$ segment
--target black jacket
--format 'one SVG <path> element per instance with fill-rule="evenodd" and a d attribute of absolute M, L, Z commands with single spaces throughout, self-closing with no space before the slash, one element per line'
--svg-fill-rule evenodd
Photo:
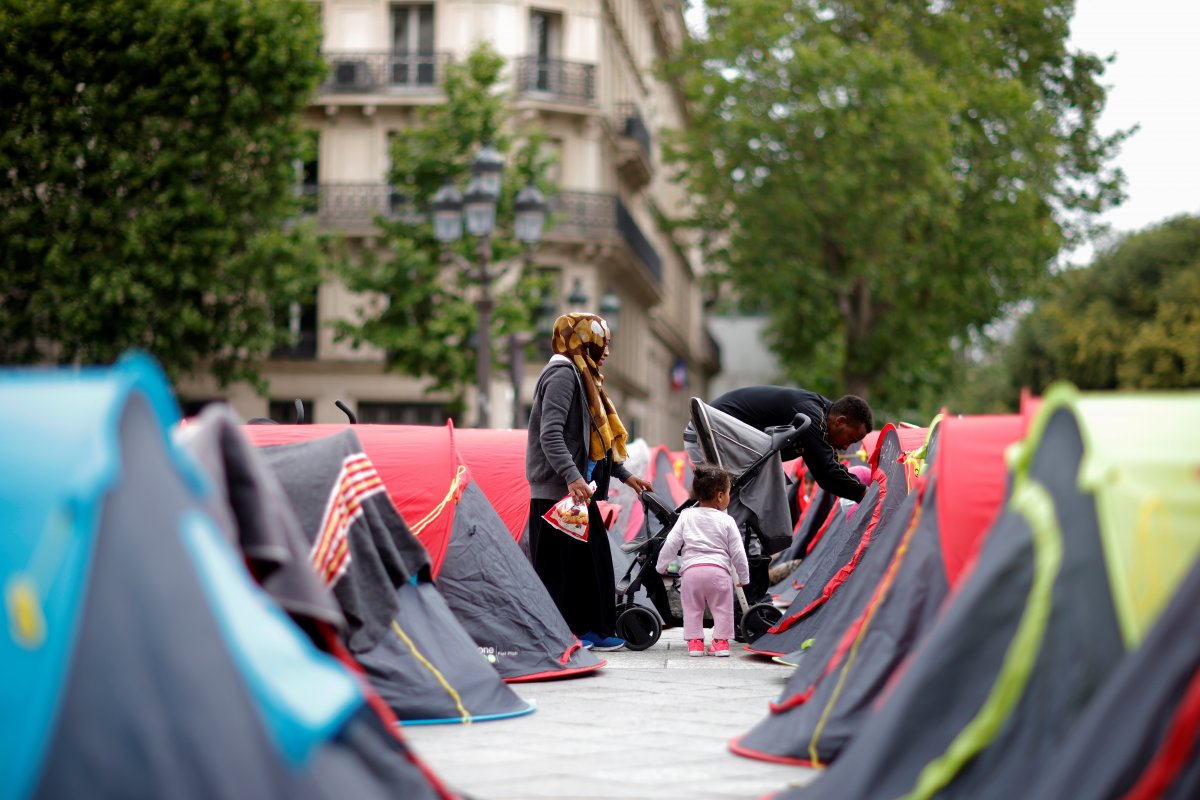
<path fill-rule="evenodd" d="M 866 488 L 840 461 L 828 437 L 827 418 L 832 402 L 819 394 L 804 389 L 769 385 L 761 385 L 734 389 L 712 400 L 709 405 L 761 431 L 773 426 L 789 425 L 797 413 L 805 413 L 812 421 L 795 448 L 781 452 L 781 458 L 785 461 L 802 457 L 810 473 L 825 491 L 858 502 L 866 494 Z"/>

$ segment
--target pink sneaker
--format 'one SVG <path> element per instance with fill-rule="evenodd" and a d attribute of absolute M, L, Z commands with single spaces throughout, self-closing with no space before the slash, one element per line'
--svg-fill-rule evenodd
<path fill-rule="evenodd" d="M 691 639 L 687 641 L 688 649 L 688 653 L 689 657 L 703 657 L 705 653 L 704 643 L 703 639 Z"/>
<path fill-rule="evenodd" d="M 730 653 L 728 640 L 718 639 L 714 639 L 708 650 L 708 654 L 718 657 L 728 657 Z"/>

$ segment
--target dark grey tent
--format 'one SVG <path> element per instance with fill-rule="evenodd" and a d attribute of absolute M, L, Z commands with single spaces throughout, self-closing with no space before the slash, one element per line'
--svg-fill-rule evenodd
<path fill-rule="evenodd" d="M 1025 424 L 1020 416 L 958 417 L 940 422 L 931 435 L 921 482 L 919 508 L 901 509 L 899 516 L 906 527 L 886 572 L 865 607 L 849 620 L 850 605 L 844 605 L 821 633 L 836 633 L 837 642 L 828 639 L 805 653 L 780 700 L 770 706 L 773 715 L 782 718 L 774 725 L 787 725 L 778 743 L 764 743 L 754 748 L 756 756 L 806 765 L 831 763 L 860 728 L 891 675 L 931 624 L 960 568 L 1003 499 L 1005 480 L 1004 450 L 1019 439 Z M 940 494 L 946 490 L 957 497 L 957 503 L 945 503 Z M 942 524 L 954 531 L 943 533 Z"/>
<path fill-rule="evenodd" d="M 171 443 L 167 431 L 179 415 L 165 378 L 150 360 L 138 355 L 111 369 L 3 373 L 0 377 L 0 512 L 5 520 L 0 565 L 10 616 L 0 635 L 0 793 L 3 797 L 184 798 L 450 797 L 448 793 L 368 707 L 355 677 L 318 649 L 256 585 L 206 509 L 210 486 L 192 461 Z"/>
<path fill-rule="evenodd" d="M 586 673 L 600 668 L 605 662 L 584 648 L 567 626 L 526 557 L 478 485 L 454 444 L 453 427 L 372 425 L 339 426 L 327 425 L 279 426 L 247 426 L 244 431 L 260 446 L 302 442 L 353 429 L 382 479 L 382 486 L 426 552 L 435 585 L 458 621 L 506 682 L 530 681 Z M 481 448 L 476 456 L 487 458 Z"/>
<path fill-rule="evenodd" d="M 1028 794 L 1059 750 L 1145 620 L 1128 601 L 1149 587 L 1123 572 L 1126 562 L 1108 556 L 1121 551 L 1144 563 L 1147 556 L 1126 548 L 1136 541 L 1139 550 L 1172 541 L 1174 558 L 1190 562 L 1197 539 L 1177 537 L 1183 517 L 1172 514 L 1186 464 L 1173 480 L 1148 480 L 1165 446 L 1149 425 L 1143 437 L 1131 437 L 1119 422 L 1135 419 L 1172 419 L 1169 434 L 1195 427 L 1200 406 L 1175 399 L 1140 405 L 1131 397 L 1078 400 L 1068 388 L 1049 393 L 1014 465 L 1011 497 L 987 536 L 976 563 L 959 584 L 934 625 L 885 693 L 883 703 L 834 764 L 806 789 L 785 791 L 782 797 L 1010 797 Z M 1099 499 L 1105 499 L 1107 530 L 1101 530 Z M 1144 515 L 1148 498 L 1155 514 Z"/>
<path fill-rule="evenodd" d="M 730 743 L 730 748 L 740 755 L 771 761 L 780 761 L 808 766 L 825 763 L 829 756 L 814 745 L 814 738 L 822 745 L 842 740 L 837 729 L 837 720 L 829 719 L 823 693 L 845 690 L 836 681 L 822 682 L 830 665 L 838 656 L 845 636 L 854 626 L 883 581 L 898 549 L 905 545 L 919 495 L 896 490 L 893 485 L 883 503 L 885 508 L 871 544 L 858 567 L 826 605 L 801 623 L 809 637 L 803 649 L 789 654 L 781 659 L 797 665 L 779 699 L 770 704 L 770 713 L 749 731 Z M 896 497 L 903 498 L 899 509 L 888 508 Z"/>
<path fill-rule="evenodd" d="M 260 449 L 285 489 L 311 543 L 310 561 L 333 590 L 349 622 L 343 638 L 352 656 L 364 668 L 372 685 L 405 724 L 481 721 L 532 712 L 533 706 L 516 695 L 482 656 L 430 579 L 429 555 L 409 529 L 388 496 L 382 480 L 352 429 L 346 428 L 331 437 Z"/>
<path fill-rule="evenodd" d="M 873 585 L 888 562 L 875 558 L 870 559 L 873 573 L 859 575 L 858 571 L 868 551 L 872 549 L 877 538 L 883 539 L 889 528 L 884 522 L 903 501 L 907 493 L 904 469 L 899 460 L 903 452 L 894 428 L 888 426 L 881 434 L 872 461 L 874 468 L 873 480 L 849 525 L 851 533 L 841 541 L 839 548 L 819 547 L 818 568 L 811 574 L 777 624 L 747 646 L 747 650 L 764 655 L 781 656 L 798 653 L 815 634 L 826 617 L 824 610 L 830 599 L 842 592 L 845 585 L 857 576 L 855 582 Z"/>
<path fill-rule="evenodd" d="M 855 534 L 860 535 L 865 528 L 860 526 L 857 530 L 847 517 L 845 507 L 836 502 L 828 511 L 825 521 L 813 531 L 819 535 L 812 550 L 788 576 L 771 587 L 770 594 L 773 603 L 778 607 L 788 609 L 803 589 L 816 581 L 827 581 L 833 570 L 836 560 L 848 537 Z M 873 495 L 868 505 L 873 505 L 878 497 Z"/>
<path fill-rule="evenodd" d="M 1123 661 L 1087 709 L 1029 797 L 1033 800 L 1058 800 L 1065 797 L 1183 800 L 1200 797 L 1200 632 L 1200 566 L 1196 566 L 1140 647 Z"/>

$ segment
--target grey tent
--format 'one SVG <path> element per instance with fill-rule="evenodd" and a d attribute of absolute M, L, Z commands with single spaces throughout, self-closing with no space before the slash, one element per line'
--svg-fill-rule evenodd
<path fill-rule="evenodd" d="M 1159 605 L 1147 599 L 1170 592 L 1176 576 L 1190 564 L 1200 546 L 1195 527 L 1181 537 L 1194 495 L 1178 500 L 1196 482 L 1182 480 L 1188 465 L 1176 462 L 1171 480 L 1156 474 L 1168 442 L 1200 421 L 1200 403 L 1194 398 L 1164 396 L 1148 402 L 1132 396 L 1079 398 L 1062 386 L 1048 395 L 1014 465 L 1011 496 L 987 536 L 977 560 L 884 696 L 883 702 L 834 764 L 808 787 L 784 791 L 781 797 L 1008 797 L 1029 794 L 1129 646 L 1134 646 Z M 1167 432 L 1148 426 L 1132 438 L 1121 424 L 1132 419 L 1172 419 Z M 1154 562 L 1167 580 L 1147 584 L 1138 569 Z"/>
<path fill-rule="evenodd" d="M 363 667 L 372 684 L 402 722 L 406 724 L 479 721 L 509 717 L 533 711 L 533 706 L 516 695 L 482 656 L 431 581 L 429 555 L 409 529 L 386 492 L 383 482 L 352 429 L 346 428 L 330 437 L 260 449 L 286 491 L 310 541 L 310 560 L 319 575 L 331 587 L 348 621 L 343 640 L 356 661 Z"/>
<path fill-rule="evenodd" d="M 6 529 L 0 540 L 0 579 L 5 584 L 10 617 L 0 637 L 0 795 L 6 797 L 177 798 L 451 797 L 366 704 L 359 682 L 340 663 L 319 651 L 254 582 L 207 510 L 208 482 L 189 457 L 172 444 L 167 432 L 179 415 L 164 376 L 146 356 L 135 356 L 110 369 L 0 373 L 0 509 Z"/>
<path fill-rule="evenodd" d="M 382 479 L 382 486 L 428 555 L 429 566 L 435 585 L 458 621 L 506 682 L 531 681 L 589 673 L 606 663 L 584 648 L 567 626 L 526 557 L 472 476 L 454 442 L 453 426 L 354 425 L 353 429 Z M 260 446 L 302 442 L 351 429 L 347 426 L 317 425 L 247 426 L 246 433 Z M 477 458 L 486 459 L 484 450 L 476 450 Z M 504 447 L 503 438 L 493 444 Z"/>

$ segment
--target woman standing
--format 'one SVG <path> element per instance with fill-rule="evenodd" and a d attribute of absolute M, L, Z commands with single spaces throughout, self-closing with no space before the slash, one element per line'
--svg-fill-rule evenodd
<path fill-rule="evenodd" d="M 531 492 L 529 541 L 532 564 L 571 630 L 588 646 L 598 650 L 618 650 L 625 642 L 615 636 L 615 581 L 608 536 L 595 500 L 606 499 L 611 477 L 623 481 L 639 494 L 652 486 L 624 468 L 627 433 L 604 389 L 600 369 L 609 354 L 610 332 L 606 322 L 595 314 L 575 313 L 560 316 L 555 323 L 552 342 L 553 355 L 539 377 L 529 421 L 525 469 Z M 568 493 L 589 510 L 588 540 L 583 543 L 555 529 L 542 516 Z M 594 480 L 595 493 L 588 486 Z"/>

